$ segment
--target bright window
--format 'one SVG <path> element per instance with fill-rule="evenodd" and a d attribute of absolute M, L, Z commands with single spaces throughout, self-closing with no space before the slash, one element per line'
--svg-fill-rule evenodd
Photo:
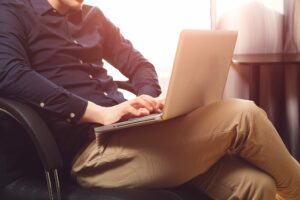
<path fill-rule="evenodd" d="M 124 36 L 132 41 L 133 45 L 150 61 L 154 64 L 158 73 L 160 81 L 164 92 L 168 81 L 177 43 L 178 35 L 181 29 L 187 28 L 210 29 L 210 0 L 147 0 L 149 1 L 141 0 L 86 0 L 86 3 L 98 6 L 111 21 L 120 28 Z M 121 75 L 116 75 L 115 70 L 109 70 L 109 73 L 118 78 L 122 79 Z"/>

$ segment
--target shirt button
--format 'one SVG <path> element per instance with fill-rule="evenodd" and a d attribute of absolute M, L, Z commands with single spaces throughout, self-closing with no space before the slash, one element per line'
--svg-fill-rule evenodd
<path fill-rule="evenodd" d="M 79 60 L 80 64 L 83 64 L 83 61 L 81 60 Z"/>
<path fill-rule="evenodd" d="M 76 116 L 75 113 L 70 113 L 70 118 L 74 118 Z"/>
<path fill-rule="evenodd" d="M 40 106 L 42 109 L 45 105 L 45 103 L 43 102 L 42 103 L 41 101 Z"/>
<path fill-rule="evenodd" d="M 77 40 L 73 40 L 74 44 L 78 45 L 79 44 Z"/>
<path fill-rule="evenodd" d="M 89 78 L 92 79 L 94 77 L 90 74 L 89 73 Z"/>
<path fill-rule="evenodd" d="M 105 93 L 103 94 L 107 96 L 109 94 L 107 92 L 103 92 Z"/>
<path fill-rule="evenodd" d="M 71 121 L 71 119 L 67 118 L 66 121 L 70 123 Z"/>
<path fill-rule="evenodd" d="M 55 9 L 52 10 L 54 14 L 55 13 L 58 11 Z"/>

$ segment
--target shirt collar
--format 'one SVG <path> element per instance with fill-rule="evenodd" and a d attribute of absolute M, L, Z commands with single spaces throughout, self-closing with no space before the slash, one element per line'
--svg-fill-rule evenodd
<path fill-rule="evenodd" d="M 31 0 L 32 5 L 35 10 L 38 14 L 42 15 L 49 11 L 50 9 L 54 9 L 52 7 L 47 0 Z"/>
<path fill-rule="evenodd" d="M 32 5 L 35 10 L 38 14 L 42 15 L 46 14 L 49 10 L 53 10 L 53 8 L 47 0 L 31 0 Z M 82 20 L 82 16 L 83 14 L 81 9 L 80 11 L 76 11 L 68 15 L 70 16 L 70 17 L 75 19 L 76 20 Z"/>
<path fill-rule="evenodd" d="M 74 11 L 74 12 L 69 14 L 68 16 L 69 20 L 74 21 L 75 23 L 75 21 L 79 22 L 82 21 L 83 17 L 83 13 L 82 10 L 77 10 L 79 11 Z"/>

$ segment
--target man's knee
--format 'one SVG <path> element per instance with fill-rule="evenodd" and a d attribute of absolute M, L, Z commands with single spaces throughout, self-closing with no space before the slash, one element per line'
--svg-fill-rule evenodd
<path fill-rule="evenodd" d="M 250 172 L 245 172 L 245 174 L 241 176 L 241 178 L 233 194 L 234 198 L 228 198 L 231 199 L 235 199 L 239 197 L 238 199 L 254 199 L 261 200 L 268 199 L 272 200 L 275 199 L 276 193 L 276 186 L 274 181 L 272 177 L 271 177 L 267 174 L 263 172 L 257 171 L 248 171 Z"/>
<path fill-rule="evenodd" d="M 266 193 L 270 194 L 275 197 L 276 193 L 276 187 L 275 182 L 273 178 L 266 174 L 263 175 L 265 176 L 261 176 L 257 178 L 255 183 L 256 187 L 254 187 L 258 190 L 260 190 L 260 193 Z"/>
<path fill-rule="evenodd" d="M 257 113 L 265 113 L 262 109 L 257 106 L 254 102 L 250 100 L 240 99 L 227 99 L 223 101 L 226 107 L 229 109 L 239 113 L 243 112 L 248 113 L 246 112 Z"/>
<path fill-rule="evenodd" d="M 265 111 L 256 105 L 253 101 L 241 99 L 228 99 L 221 102 L 222 107 L 225 109 L 224 115 L 226 112 L 227 114 L 227 116 L 232 119 L 237 119 L 240 123 L 240 119 L 243 118 L 248 119 L 244 122 L 248 123 L 252 123 L 252 120 L 258 117 L 258 118 L 263 119 L 267 119 L 266 117 L 267 115 Z"/>
<path fill-rule="evenodd" d="M 195 178 L 191 182 L 191 184 L 205 192 L 214 199 L 221 200 L 225 199 L 228 200 L 275 200 L 276 190 L 275 182 L 272 177 L 242 159 L 235 156 L 226 155 L 221 159 L 214 165 L 204 174 Z"/>

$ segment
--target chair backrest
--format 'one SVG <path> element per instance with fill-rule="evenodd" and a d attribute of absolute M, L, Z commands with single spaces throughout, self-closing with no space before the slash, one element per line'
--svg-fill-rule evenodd
<path fill-rule="evenodd" d="M 33 145 L 29 138 L 22 127 L 12 118 L 6 114 L 0 111 L 0 189 L 18 178 L 24 176 L 24 175 L 36 170 L 38 168 L 42 169 L 41 165 Z"/>

